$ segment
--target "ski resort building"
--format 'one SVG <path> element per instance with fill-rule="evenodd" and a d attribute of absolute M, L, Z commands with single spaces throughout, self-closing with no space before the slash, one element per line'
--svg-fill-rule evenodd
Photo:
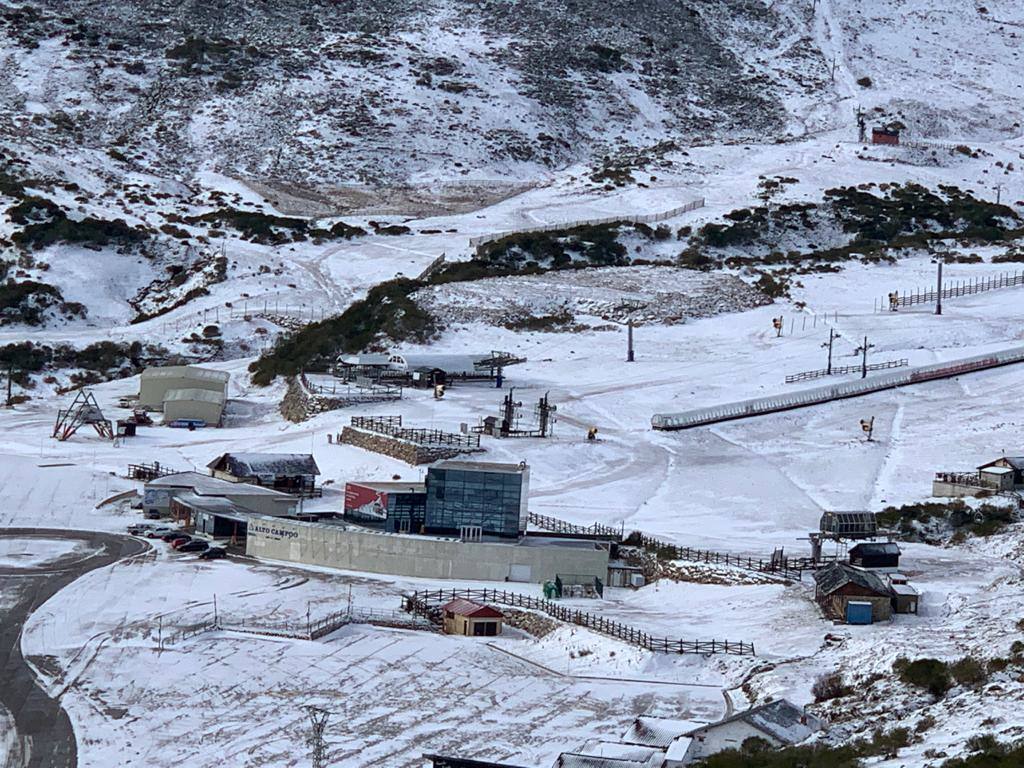
<path fill-rule="evenodd" d="M 1014 456 L 1003 456 L 980 466 L 973 472 L 964 471 L 958 472 L 937 472 L 933 481 L 932 495 L 938 497 L 957 497 L 987 495 L 994 493 L 1011 493 L 1024 491 L 1024 457 Z"/>
<path fill-rule="evenodd" d="M 231 482 L 240 482 L 249 483 L 283 492 L 308 496 L 315 495 L 315 479 L 321 472 L 312 454 L 238 453 L 225 453 L 210 462 L 207 466 L 213 476 Z"/>
<path fill-rule="evenodd" d="M 528 515 L 529 467 L 524 463 L 517 464 L 450 460 L 440 462 L 429 468 L 424 483 L 386 482 L 350 482 L 346 484 L 345 516 L 354 520 L 377 523 L 386 531 L 401 533 L 418 533 L 462 536 L 469 529 L 482 536 L 494 536 L 513 539 L 522 536 L 526 532 Z"/>
<path fill-rule="evenodd" d="M 380 524 L 387 532 L 406 533 L 420 533 L 425 514 L 426 500 L 426 484 L 397 481 L 384 482 L 347 482 L 345 487 L 344 508 L 344 517 L 364 524 Z"/>
<path fill-rule="evenodd" d="M 883 578 L 875 573 L 842 563 L 834 562 L 814 572 L 816 588 L 815 598 L 828 618 L 853 624 L 867 624 L 888 619 L 892 616 L 892 590 Z"/>
<path fill-rule="evenodd" d="M 610 542 L 542 536 L 524 536 L 516 540 L 495 537 L 466 539 L 450 537 L 393 533 L 348 525 L 339 520 L 311 522 L 289 519 L 254 516 L 248 526 L 246 553 L 254 557 L 346 570 L 424 578 L 536 583 L 555 579 L 557 573 L 586 574 L 596 578 L 605 577 L 608 567 L 611 547 Z"/>
<path fill-rule="evenodd" d="M 156 478 L 146 483 L 144 488 L 143 507 L 147 517 L 165 517 L 171 514 L 172 500 L 185 495 L 190 495 L 200 499 L 223 498 L 252 513 L 274 516 L 293 515 L 297 513 L 298 501 L 294 496 L 247 483 L 235 483 L 196 472 L 183 472 Z"/>
<path fill-rule="evenodd" d="M 801 743 L 822 727 L 821 721 L 785 699 L 779 699 L 710 724 L 701 726 L 674 740 L 666 752 L 665 768 L 683 768 L 720 752 L 731 749 L 739 749 L 747 739 L 756 738 L 766 742 L 774 749 Z"/>
<path fill-rule="evenodd" d="M 145 409 L 163 411 L 165 424 L 178 420 L 199 421 L 209 425 L 219 425 L 222 420 L 227 394 L 228 373 L 195 366 L 168 366 L 146 368 L 140 376 L 139 407 Z"/>

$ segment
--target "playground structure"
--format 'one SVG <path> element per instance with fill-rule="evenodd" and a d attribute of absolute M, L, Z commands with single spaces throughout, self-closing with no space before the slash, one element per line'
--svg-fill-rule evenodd
<path fill-rule="evenodd" d="M 78 391 L 69 408 L 59 410 L 52 437 L 60 441 L 65 441 L 77 432 L 82 425 L 91 425 L 100 437 L 110 440 L 114 440 L 114 432 L 110 421 L 106 419 L 92 392 L 86 388 Z"/>

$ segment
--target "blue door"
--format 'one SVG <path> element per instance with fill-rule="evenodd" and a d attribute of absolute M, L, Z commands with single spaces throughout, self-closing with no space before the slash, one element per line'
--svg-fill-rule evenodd
<path fill-rule="evenodd" d="M 868 602 L 850 601 L 847 603 L 846 618 L 848 624 L 866 625 L 872 623 L 872 604 Z"/>

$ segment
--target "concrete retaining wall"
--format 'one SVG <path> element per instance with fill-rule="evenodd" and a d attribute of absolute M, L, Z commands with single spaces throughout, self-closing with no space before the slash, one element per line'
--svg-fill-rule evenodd
<path fill-rule="evenodd" d="M 535 583 L 554 578 L 557 573 L 593 575 L 605 580 L 609 556 L 608 550 L 587 542 L 582 546 L 504 544 L 348 530 L 336 525 L 309 523 L 262 516 L 251 520 L 247 529 L 246 553 L 255 557 L 342 569 L 422 578 L 503 581 L 514 575 L 516 580 Z"/>
<path fill-rule="evenodd" d="M 994 495 L 997 490 L 939 481 L 933 481 L 932 490 L 932 496 L 937 497 L 952 497 L 956 498 L 965 497 L 972 497 L 980 495 Z"/>

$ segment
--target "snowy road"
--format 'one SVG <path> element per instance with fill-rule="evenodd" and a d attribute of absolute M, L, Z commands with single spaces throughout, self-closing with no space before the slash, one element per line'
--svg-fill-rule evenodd
<path fill-rule="evenodd" d="M 0 529 L 0 594 L 5 595 L 0 607 L 0 657 L 4 660 L 0 670 L 0 723 L 4 729 L 0 741 L 0 764 L 5 768 L 72 768 L 77 765 L 76 737 L 69 719 L 59 703 L 38 685 L 33 667 L 40 659 L 24 659 L 21 649 L 22 629 L 30 614 L 65 586 L 85 573 L 146 551 L 150 546 L 140 540 L 107 534 L 39 529 Z"/>

